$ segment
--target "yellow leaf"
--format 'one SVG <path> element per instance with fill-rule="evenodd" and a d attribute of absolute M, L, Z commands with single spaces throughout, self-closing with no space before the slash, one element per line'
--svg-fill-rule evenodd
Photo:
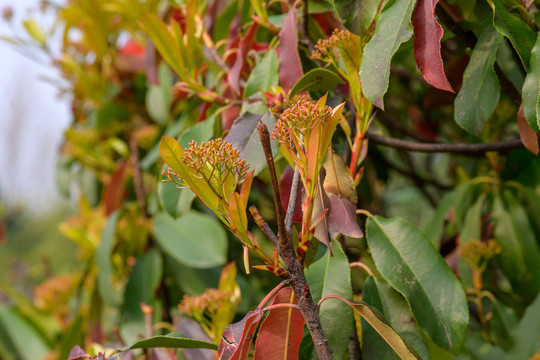
<path fill-rule="evenodd" d="M 354 181 L 348 170 L 344 160 L 340 155 L 332 151 L 328 151 L 324 160 L 323 165 L 326 171 L 326 175 L 323 186 L 327 193 L 346 198 L 350 201 L 356 204 L 358 202 L 358 198 Z"/>

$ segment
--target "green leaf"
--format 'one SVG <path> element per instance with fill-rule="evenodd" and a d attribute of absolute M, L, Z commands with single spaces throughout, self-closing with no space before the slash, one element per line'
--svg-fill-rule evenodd
<path fill-rule="evenodd" d="M 178 140 L 179 145 L 184 148 L 188 147 L 191 141 L 195 141 L 199 143 L 208 141 L 213 137 L 215 120 L 216 117 L 212 115 L 205 120 L 196 124 L 185 131 L 181 135 Z"/>
<path fill-rule="evenodd" d="M 401 359 L 410 360 L 421 359 L 414 349 L 389 326 L 383 315 L 379 313 L 376 309 L 363 302 L 357 302 L 337 296 L 331 296 L 331 298 L 336 298 L 347 304 L 353 308 L 355 312 L 359 313 L 365 321 L 369 323 L 398 355 Z"/>
<path fill-rule="evenodd" d="M 384 280 L 370 277 L 364 282 L 363 300 L 383 314 L 391 327 L 413 347 L 424 360 L 430 359 L 428 348 L 424 339 L 422 331 L 416 322 L 415 322 L 406 300 Z M 364 359 L 368 360 L 371 359 L 394 358 L 387 355 L 389 349 L 389 345 L 381 339 L 371 326 L 369 326 L 362 321 L 362 332 L 364 348 Z"/>
<path fill-rule="evenodd" d="M 540 345 L 539 341 L 540 337 L 540 323 L 539 319 L 540 309 L 540 295 L 538 295 L 532 304 L 528 306 L 520 322 L 512 332 L 511 339 L 511 347 L 506 358 L 507 360 L 520 359 L 530 359 L 540 349 Z"/>
<path fill-rule="evenodd" d="M 459 92 L 454 102 L 455 108 L 454 116 L 457 123 L 468 132 L 474 135 L 479 136 L 485 124 L 495 109 L 498 103 L 500 94 L 500 89 L 497 77 L 493 68 L 497 51 L 502 42 L 502 36 L 496 31 L 494 27 L 490 26 L 481 33 L 472 53 L 470 60 L 464 74 L 462 87 Z"/>
<path fill-rule="evenodd" d="M 467 199 L 470 198 L 471 187 L 469 183 L 464 183 L 459 185 L 450 192 L 446 194 L 440 202 L 435 213 L 428 223 L 426 223 L 422 230 L 427 239 L 438 249 L 440 246 L 441 236 L 443 235 L 444 225 L 449 212 L 454 208 L 456 212 L 456 222 L 459 223 L 461 219 L 460 213 L 457 209 L 462 209 L 461 203 L 465 201 L 467 205 L 464 206 L 468 209 L 468 203 Z"/>
<path fill-rule="evenodd" d="M 4 340 L 10 341 L 13 347 L 17 352 L 16 354 L 12 354 L 18 359 L 27 360 L 42 359 L 49 353 L 50 349 L 45 340 L 26 319 L 13 309 L 4 304 L 0 304 L 0 326 L 7 335 L 9 339 L 1 339 L 0 341 L 4 343 Z"/>
<path fill-rule="evenodd" d="M 416 0 L 396 0 L 384 9 L 377 23 L 373 36 L 364 49 L 364 53 L 360 70 L 360 75 L 363 91 L 366 97 L 376 106 L 384 110 L 383 96 L 387 92 L 389 80 L 391 59 L 402 43 L 408 40 L 412 36 L 413 32 L 411 24 L 411 15 L 416 3 Z"/>
<path fill-rule="evenodd" d="M 336 12 L 339 16 L 340 20 L 347 29 L 358 35 L 363 35 L 369 27 L 375 16 L 381 0 L 364 0 L 360 1 L 354 0 L 333 0 L 333 5 Z"/>
<path fill-rule="evenodd" d="M 333 72 L 329 70 L 321 68 L 316 68 L 311 70 L 305 74 L 296 82 L 291 90 L 289 97 L 308 91 L 316 91 L 321 90 L 326 91 L 334 89 L 338 84 L 343 84 L 343 80 L 337 75 Z"/>
<path fill-rule="evenodd" d="M 96 114 L 96 128 L 103 129 L 112 124 L 127 121 L 129 121 L 130 114 L 128 110 L 123 107 L 111 102 L 109 102 L 99 109 Z"/>
<path fill-rule="evenodd" d="M 327 250 L 324 256 L 312 264 L 306 272 L 306 279 L 310 289 L 313 299 L 316 303 L 323 297 L 330 295 L 337 295 L 346 298 L 352 298 L 352 292 L 349 263 L 347 258 L 337 241 L 333 240 L 333 256 L 330 256 L 330 252 Z M 341 359 L 346 352 L 350 336 L 353 330 L 353 322 L 352 311 L 346 304 L 334 301 L 324 301 L 320 308 L 319 314 L 324 332 L 328 340 L 328 344 L 335 359 Z"/>
<path fill-rule="evenodd" d="M 243 99 L 247 98 L 255 94 L 260 91 L 265 91 L 278 84 L 279 77 L 278 70 L 278 57 L 275 51 L 269 50 L 264 56 L 258 64 L 253 69 L 246 83 L 244 90 Z"/>
<path fill-rule="evenodd" d="M 492 330 L 494 341 L 497 345 L 504 349 L 508 350 L 512 342 L 511 334 L 518 323 L 518 319 L 513 309 L 505 305 L 499 301 L 494 301 L 492 304 L 492 313 L 493 315 L 490 320 L 490 328 Z"/>
<path fill-rule="evenodd" d="M 179 47 L 167 26 L 157 15 L 147 12 L 143 12 L 141 19 L 141 24 L 145 31 L 145 32 L 150 38 L 163 58 L 179 76 L 183 79 L 186 77 L 184 66 L 184 61 Z"/>
<path fill-rule="evenodd" d="M 38 42 L 39 44 L 44 45 L 47 37 L 35 20 L 31 19 L 26 19 L 28 20 L 23 21 L 23 25 L 26 30 L 32 38 Z"/>
<path fill-rule="evenodd" d="M 538 35 L 530 57 L 530 67 L 524 82 L 522 90 L 523 111 L 529 124 L 536 132 L 540 131 L 540 37 Z"/>
<path fill-rule="evenodd" d="M 463 225 L 459 234 L 459 242 L 461 246 L 473 240 L 481 240 L 482 224 L 482 216 L 485 198 L 485 194 L 482 194 L 472 206 L 468 210 L 464 219 Z M 464 258 L 460 257 L 458 261 L 458 268 L 461 282 L 465 288 L 474 288 L 472 270 L 468 262 Z"/>
<path fill-rule="evenodd" d="M 171 274 L 179 288 L 185 293 L 189 295 L 201 295 L 207 288 L 217 288 L 220 274 L 222 267 L 215 267 L 204 269 L 199 269 L 184 265 L 171 257 L 167 257 L 166 262 L 166 272 Z"/>
<path fill-rule="evenodd" d="M 169 182 L 160 182 L 158 185 L 158 192 L 160 204 L 167 213 L 173 217 L 178 217 L 186 213 L 190 210 L 192 202 L 196 197 L 196 194 L 187 187 L 179 188 L 175 183 Z"/>
<path fill-rule="evenodd" d="M 486 341 L 483 337 L 476 334 L 472 334 L 466 337 L 465 346 L 473 356 L 473 359 L 484 360 L 501 360 L 505 359 L 505 354 L 503 350 L 497 347 Z M 511 358 L 516 360 L 521 358 Z"/>
<path fill-rule="evenodd" d="M 163 270 L 163 263 L 162 258 L 158 250 L 154 248 L 139 258 L 134 266 L 127 285 L 124 296 L 123 315 L 124 319 L 128 321 L 132 320 L 143 319 L 144 317 L 140 307 L 140 303 L 150 303 L 161 281 Z"/>
<path fill-rule="evenodd" d="M 529 69 L 529 59 L 534 43 L 534 36 L 530 27 L 522 20 L 518 17 L 510 13 L 503 1 L 499 0 L 487 0 L 493 10 L 493 24 L 499 33 L 507 37 L 517 53 L 525 69 Z"/>
<path fill-rule="evenodd" d="M 205 214 L 192 211 L 176 220 L 163 212 L 157 214 L 154 219 L 154 231 L 158 244 L 163 247 L 164 251 L 178 261 L 186 265 L 198 268 L 207 268 L 224 264 L 226 260 L 227 246 L 227 240 L 225 231 L 216 219 Z"/>
<path fill-rule="evenodd" d="M 173 81 L 171 72 L 168 66 L 164 63 L 160 63 L 158 68 L 159 80 L 159 85 L 150 85 L 146 94 L 146 107 L 151 118 L 159 124 L 166 124 L 169 117 L 169 110 L 172 97 L 172 90 L 171 88 Z"/>
<path fill-rule="evenodd" d="M 101 241 L 96 256 L 96 262 L 99 270 L 97 282 L 100 296 L 105 304 L 111 306 L 117 306 L 121 304 L 121 296 L 112 286 L 113 267 L 111 258 L 115 244 L 116 232 L 116 227 L 120 213 L 119 211 L 115 211 L 108 217 L 107 222 L 102 232 Z"/>
<path fill-rule="evenodd" d="M 217 350 L 217 345 L 215 344 L 200 340 L 186 338 L 183 334 L 176 332 L 161 336 L 156 336 L 149 338 L 138 340 L 131 345 L 123 348 L 113 353 L 116 354 L 130 350 L 135 349 L 158 348 L 177 348 L 175 349 L 185 348 L 190 349 L 199 348 Z"/>
<path fill-rule="evenodd" d="M 276 122 L 275 117 L 269 112 L 263 115 L 246 112 L 236 119 L 230 131 L 224 140 L 230 143 L 240 151 L 240 157 L 248 163 L 250 170 L 254 170 L 256 175 L 266 168 L 266 161 L 258 133 L 257 126 L 259 120 L 267 125 L 269 133 L 271 134 Z M 278 149 L 278 142 L 272 139 L 271 142 L 273 155 L 276 156 Z"/>
<path fill-rule="evenodd" d="M 524 209 L 510 191 L 506 190 L 501 196 L 496 196 L 493 205 L 493 216 L 495 220 L 495 238 L 501 248 L 501 252 L 497 257 L 503 271 L 510 281 L 514 290 L 527 302 L 532 301 L 536 296 L 540 290 L 540 253 L 531 227 L 526 213 Z M 503 198 L 506 205 L 503 202 Z"/>
<path fill-rule="evenodd" d="M 464 218 L 463 225 L 460 232 L 460 244 L 464 244 L 473 240 L 481 240 L 482 220 L 482 213 L 484 204 L 485 194 L 481 194 L 478 198 L 474 204 L 469 208 Z"/>
<path fill-rule="evenodd" d="M 457 353 L 464 339 L 468 324 L 468 309 L 464 291 L 460 283 L 446 263 L 434 247 L 422 234 L 419 230 L 409 223 L 399 218 L 386 219 L 376 216 L 367 221 L 367 240 L 375 263 L 380 273 L 408 302 L 416 321 L 425 333 L 441 348 Z"/>
<path fill-rule="evenodd" d="M 77 345 L 84 344 L 85 339 L 85 335 L 83 325 L 83 316 L 79 313 L 72 322 L 67 330 L 63 334 L 60 342 L 61 344 L 58 359 L 69 359 L 69 354 L 72 348 Z"/>

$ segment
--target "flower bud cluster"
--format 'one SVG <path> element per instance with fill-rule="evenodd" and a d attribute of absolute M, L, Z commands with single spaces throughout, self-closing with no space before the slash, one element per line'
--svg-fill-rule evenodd
<path fill-rule="evenodd" d="M 216 289 L 207 289 L 203 294 L 196 296 L 185 295 L 178 307 L 179 312 L 184 313 L 189 316 L 193 316 L 196 314 L 202 314 L 206 312 L 211 313 L 215 312 L 220 306 L 230 301 L 233 294 L 231 291 L 224 291 Z"/>
<path fill-rule="evenodd" d="M 347 48 L 352 40 L 352 33 L 345 29 L 341 30 L 335 29 L 331 36 L 327 38 L 319 39 L 311 56 L 311 58 L 328 62 L 330 57 L 336 59 L 339 57 L 339 47 Z"/>
<path fill-rule="evenodd" d="M 301 97 L 298 101 L 289 108 L 284 111 L 276 125 L 272 134 L 272 138 L 276 139 L 285 146 L 294 149 L 294 144 L 291 135 L 294 136 L 299 143 L 303 143 L 303 139 L 308 139 L 311 132 L 314 128 L 326 122 L 332 115 L 332 110 L 329 106 L 325 106 L 322 110 L 315 102 L 309 100 L 305 97 Z"/>
<path fill-rule="evenodd" d="M 228 188 L 234 189 L 238 185 L 244 180 L 247 174 L 249 167 L 245 160 L 240 158 L 240 152 L 230 144 L 220 138 L 199 144 L 193 140 L 185 151 L 181 161 L 194 171 L 194 176 L 202 179 L 209 184 L 212 189 L 223 198 L 228 198 L 228 194 L 222 194 L 223 187 L 225 183 L 229 184 Z"/>

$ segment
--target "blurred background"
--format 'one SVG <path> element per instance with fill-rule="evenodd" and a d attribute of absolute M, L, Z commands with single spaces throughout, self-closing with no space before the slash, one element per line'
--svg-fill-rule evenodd
<path fill-rule="evenodd" d="M 63 133 L 70 121 L 69 99 L 60 93 L 61 78 L 44 52 L 38 50 L 30 52 L 30 47 L 19 46 L 29 39 L 22 20 L 31 18 L 43 28 L 49 28 L 55 16 L 37 0 L 0 0 L 0 9 L 2 17 L 0 24 L 0 80 L 0 273 L 0 283 L 10 282 L 19 290 L 30 289 L 35 284 L 53 273 L 68 271 L 74 264 L 75 245 L 60 235 L 57 227 L 60 220 L 72 211 L 70 204 L 58 194 L 55 170 L 63 140 Z M 60 51 L 53 48 L 47 50 L 53 53 Z M 52 42 L 60 45 L 62 41 Z"/>

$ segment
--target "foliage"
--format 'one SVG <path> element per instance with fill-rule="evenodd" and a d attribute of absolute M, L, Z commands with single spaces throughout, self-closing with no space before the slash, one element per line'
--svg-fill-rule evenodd
<path fill-rule="evenodd" d="M 10 39 L 19 46 L 38 47 L 47 53 L 56 37 L 45 35 L 60 31 L 63 39 L 61 55 L 49 54 L 69 85 L 64 90 L 72 96 L 73 123 L 67 131 L 59 172 L 62 185 L 79 188 L 78 213 L 62 222 L 59 230 L 79 247 L 77 272 L 48 279 L 38 286 L 31 301 L 5 281 L 0 287 L 10 301 L 0 304 L 0 357 L 7 359 L 159 358 L 222 359 L 360 359 L 526 359 L 539 357 L 540 232 L 538 132 L 540 125 L 540 47 L 538 5 L 530 1 L 396 0 L 243 1 L 81 0 L 59 6 L 43 2 L 57 12 L 56 28 L 45 31 L 29 18 L 25 23 L 29 39 Z"/>

